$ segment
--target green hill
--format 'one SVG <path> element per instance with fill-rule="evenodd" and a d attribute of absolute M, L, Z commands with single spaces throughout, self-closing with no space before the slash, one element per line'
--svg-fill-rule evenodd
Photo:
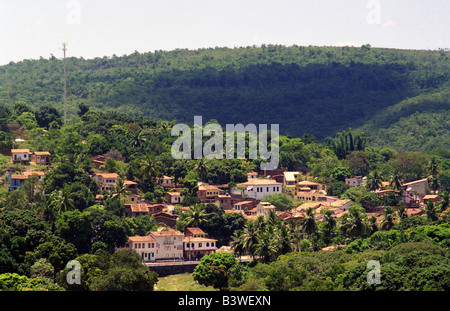
<path fill-rule="evenodd" d="M 94 109 L 122 111 L 128 114 L 193 123 L 193 115 L 202 115 L 204 120 L 215 119 L 223 125 L 230 123 L 280 124 L 281 134 L 301 137 L 305 133 L 313 134 L 320 140 L 349 128 L 364 130 L 372 145 L 390 144 L 390 146 L 406 150 L 448 146 L 448 111 L 450 107 L 448 97 L 450 69 L 449 53 L 442 51 L 416 51 L 372 48 L 365 44 L 362 48 L 264 45 L 260 47 L 220 48 L 188 50 L 160 51 L 91 59 L 67 58 L 68 90 L 68 115 L 76 115 L 79 103 L 85 103 Z M 10 106 L 21 102 L 33 107 L 49 104 L 63 111 L 63 62 L 53 56 L 48 59 L 28 60 L 0 67 L 0 104 Z M 412 128 L 417 126 L 420 121 L 420 140 Z"/>

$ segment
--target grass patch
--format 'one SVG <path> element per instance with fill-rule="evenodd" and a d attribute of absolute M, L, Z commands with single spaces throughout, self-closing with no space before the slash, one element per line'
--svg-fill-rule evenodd
<path fill-rule="evenodd" d="M 168 275 L 170 276 L 160 277 L 155 287 L 155 291 L 214 291 L 217 290 L 210 286 L 208 287 L 201 285 L 196 281 L 192 278 L 192 273 L 181 273 L 183 274 Z"/>

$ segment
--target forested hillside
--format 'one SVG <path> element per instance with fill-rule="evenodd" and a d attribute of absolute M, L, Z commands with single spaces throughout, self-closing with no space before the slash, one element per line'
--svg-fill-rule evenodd
<path fill-rule="evenodd" d="M 80 103 L 84 103 L 94 110 L 118 111 L 133 115 L 142 115 L 154 118 L 193 123 L 193 115 L 202 115 L 204 120 L 215 119 L 223 126 L 228 123 L 280 124 L 281 134 L 299 137 L 306 133 L 315 135 L 320 141 L 350 127 L 364 132 L 369 139 L 368 145 L 392 147 L 401 150 L 426 150 L 449 147 L 449 81 L 450 73 L 449 51 L 414 51 L 372 48 L 366 44 L 360 48 L 342 47 L 313 47 L 266 45 L 260 47 L 214 48 L 195 50 L 158 51 L 145 53 L 136 52 L 130 55 L 97 58 L 89 60 L 71 57 L 67 59 L 68 113 L 74 117 Z M 19 102 L 36 108 L 48 104 L 63 112 L 63 61 L 51 55 L 50 59 L 28 60 L 0 67 L 0 104 L 10 107 Z"/>

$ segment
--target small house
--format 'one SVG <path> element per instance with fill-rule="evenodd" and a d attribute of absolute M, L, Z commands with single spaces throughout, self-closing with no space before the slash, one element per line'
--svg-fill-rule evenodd
<path fill-rule="evenodd" d="M 11 149 L 11 153 L 12 159 L 13 164 L 22 164 L 29 165 L 29 163 L 31 159 L 31 154 L 29 149 Z"/>

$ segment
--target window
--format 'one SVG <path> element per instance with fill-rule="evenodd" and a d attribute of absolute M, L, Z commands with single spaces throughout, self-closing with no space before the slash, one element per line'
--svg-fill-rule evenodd
<path fill-rule="evenodd" d="M 206 245 L 206 247 L 209 247 L 209 242 L 207 242 Z"/>
<path fill-rule="evenodd" d="M 267 187 L 266 192 L 269 192 L 269 187 Z"/>
<path fill-rule="evenodd" d="M 199 243 L 199 247 L 202 247 L 202 243 Z"/>
<path fill-rule="evenodd" d="M 211 242 L 211 247 L 214 247 L 214 242 Z"/>

